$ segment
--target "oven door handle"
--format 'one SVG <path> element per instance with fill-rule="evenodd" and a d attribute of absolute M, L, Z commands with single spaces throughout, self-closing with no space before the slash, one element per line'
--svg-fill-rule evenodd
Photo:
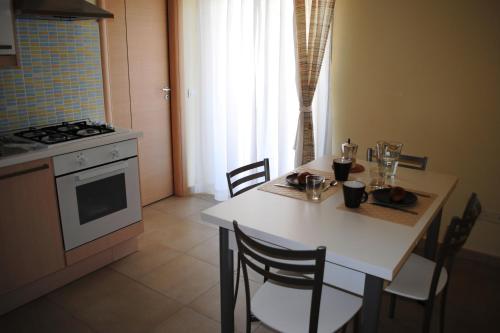
<path fill-rule="evenodd" d="M 80 174 L 76 175 L 76 180 L 81 181 L 100 176 L 116 171 L 125 169 L 129 166 L 127 161 L 121 161 L 123 162 L 116 163 L 104 168 L 100 168 L 96 170 L 90 170 Z"/>

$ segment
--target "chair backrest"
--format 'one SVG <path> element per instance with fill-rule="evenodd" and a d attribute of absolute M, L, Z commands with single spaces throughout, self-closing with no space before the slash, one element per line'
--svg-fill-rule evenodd
<path fill-rule="evenodd" d="M 262 275 L 267 279 L 289 287 L 312 289 L 312 293 L 310 313 L 309 332 L 316 332 L 318 327 L 318 323 L 322 289 L 326 251 L 325 247 L 321 246 L 314 250 L 308 250 L 302 251 L 281 249 L 268 246 L 251 238 L 240 229 L 237 222 L 233 221 L 234 228 L 238 249 L 238 256 L 241 261 L 244 278 L 246 298 L 247 316 L 250 316 L 251 311 L 250 306 L 250 295 L 247 269 L 247 265 L 258 273 Z M 259 265 L 265 266 L 265 269 Z"/>
<path fill-rule="evenodd" d="M 447 231 L 443 244 L 443 250 L 442 248 L 443 255 L 452 256 L 456 255 L 466 242 L 475 223 L 481 212 L 481 205 L 477 197 L 476 193 L 472 193 L 465 208 L 462 218 L 454 217 Z"/>
<path fill-rule="evenodd" d="M 398 165 L 399 167 L 403 167 L 408 168 L 420 170 L 425 170 L 427 165 L 428 159 L 428 157 L 421 157 L 401 154 L 399 158 Z"/>
<path fill-rule="evenodd" d="M 428 157 L 423 157 L 408 155 L 401 154 L 399 158 L 398 165 L 398 166 L 408 168 L 420 170 L 425 170 L 427 165 L 428 159 Z M 373 161 L 373 157 L 375 156 L 375 149 L 370 147 L 371 148 L 367 148 L 367 152 L 366 157 L 367 161 Z"/>
<path fill-rule="evenodd" d="M 249 190 L 270 180 L 269 161 L 266 157 L 264 160 L 240 167 L 232 171 L 226 173 L 226 174 L 230 196 L 233 197 L 243 193 Z M 260 168 L 263 167 L 263 170 L 240 178 L 234 181 L 231 180 L 239 174 L 255 169 Z M 251 184 L 239 189 L 235 192 L 235 188 L 246 184 L 247 183 L 259 178 L 263 178 L 264 180 L 257 183 Z"/>
<path fill-rule="evenodd" d="M 441 246 L 433 275 L 430 291 L 429 300 L 435 293 L 440 274 L 443 266 L 446 265 L 448 270 L 448 275 L 450 275 L 454 259 L 467 240 L 475 223 L 481 212 L 481 205 L 477 197 L 476 193 L 472 193 L 467 204 L 462 218 L 454 217 L 447 229 L 443 243 Z"/>

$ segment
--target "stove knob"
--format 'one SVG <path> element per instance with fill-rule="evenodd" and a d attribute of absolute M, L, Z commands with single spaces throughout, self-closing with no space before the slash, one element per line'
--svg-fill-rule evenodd
<path fill-rule="evenodd" d="M 118 149 L 116 148 L 114 148 L 111 152 L 111 154 L 114 159 L 119 158 L 120 154 Z"/>
<path fill-rule="evenodd" d="M 78 154 L 76 157 L 76 159 L 77 163 L 81 166 L 85 166 L 87 163 L 87 158 L 82 154 Z"/>

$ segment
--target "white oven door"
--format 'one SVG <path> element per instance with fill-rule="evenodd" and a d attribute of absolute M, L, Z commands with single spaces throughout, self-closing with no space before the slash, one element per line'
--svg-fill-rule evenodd
<path fill-rule="evenodd" d="M 141 211 L 138 166 L 137 157 L 128 159 L 63 176 L 56 178 L 59 202 L 59 206 L 65 249 L 69 250 L 134 223 L 141 220 Z"/>

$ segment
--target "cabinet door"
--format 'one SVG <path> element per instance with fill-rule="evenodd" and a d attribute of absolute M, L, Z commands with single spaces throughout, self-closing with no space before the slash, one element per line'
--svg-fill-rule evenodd
<path fill-rule="evenodd" d="M 51 159 L 45 159 L 21 164 L 0 169 L 0 295 L 65 267 L 64 254 L 58 211 L 55 183 Z"/>
<path fill-rule="evenodd" d="M 16 54 L 15 46 L 14 29 L 13 17 L 12 13 L 11 2 L 10 0 L 0 0 L 0 55 L 12 55 Z"/>

